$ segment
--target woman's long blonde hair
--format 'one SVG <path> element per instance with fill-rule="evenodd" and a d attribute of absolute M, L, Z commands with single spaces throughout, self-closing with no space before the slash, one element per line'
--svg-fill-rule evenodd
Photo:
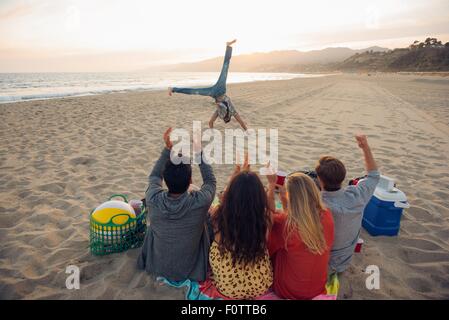
<path fill-rule="evenodd" d="M 327 248 L 327 244 L 324 235 L 321 219 L 321 214 L 325 207 L 321 199 L 320 193 L 314 181 L 308 176 L 299 172 L 290 175 L 286 180 L 286 187 L 288 194 L 288 198 L 287 235 L 288 239 L 293 232 L 297 231 L 308 249 L 315 254 L 323 254 Z"/>

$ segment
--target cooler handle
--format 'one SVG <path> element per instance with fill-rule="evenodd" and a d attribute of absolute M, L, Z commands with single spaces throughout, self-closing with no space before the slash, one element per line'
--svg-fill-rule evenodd
<path fill-rule="evenodd" d="M 401 208 L 406 209 L 410 208 L 410 204 L 407 202 L 404 203 L 399 201 L 395 201 L 394 204 L 395 207 L 397 208 Z"/>
<path fill-rule="evenodd" d="M 119 197 L 122 198 L 125 203 L 128 203 L 127 197 L 125 195 L 121 194 L 114 194 L 110 196 L 108 200 L 113 200 L 111 199 Z"/>

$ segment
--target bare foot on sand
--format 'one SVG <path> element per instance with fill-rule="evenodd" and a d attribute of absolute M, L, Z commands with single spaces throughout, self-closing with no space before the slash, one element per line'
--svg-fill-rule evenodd
<path fill-rule="evenodd" d="M 170 86 L 168 89 L 168 95 L 171 96 L 172 96 L 173 90 Z"/>

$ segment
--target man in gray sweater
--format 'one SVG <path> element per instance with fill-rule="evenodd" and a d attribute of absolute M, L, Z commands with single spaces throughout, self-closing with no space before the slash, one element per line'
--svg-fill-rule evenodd
<path fill-rule="evenodd" d="M 360 233 L 364 209 L 372 196 L 380 178 L 380 174 L 367 141 L 366 135 L 358 135 L 356 138 L 358 145 L 362 150 L 364 156 L 367 175 L 364 179 L 359 181 L 357 185 L 353 185 L 342 188 L 342 184 L 346 175 L 346 169 L 341 161 L 333 157 L 327 156 L 321 158 L 316 168 L 318 178 L 322 191 L 322 198 L 326 206 L 331 210 L 334 220 L 335 235 L 329 263 L 329 268 L 330 272 L 343 272 L 349 267 Z"/>
<path fill-rule="evenodd" d="M 192 169 L 190 163 L 173 164 L 170 158 L 172 144 L 170 137 L 171 127 L 164 133 L 165 146 L 149 177 L 149 186 L 146 193 L 146 201 L 149 211 L 149 224 L 146 236 L 138 262 L 138 267 L 155 276 L 161 276 L 174 281 L 191 280 L 202 281 L 206 279 L 210 241 L 208 235 L 206 224 L 209 209 L 214 198 L 216 189 L 216 180 L 211 166 L 203 161 L 199 166 L 203 180 L 203 184 L 199 191 L 188 191 L 191 180 Z M 167 184 L 168 191 L 162 188 L 162 179 Z"/>

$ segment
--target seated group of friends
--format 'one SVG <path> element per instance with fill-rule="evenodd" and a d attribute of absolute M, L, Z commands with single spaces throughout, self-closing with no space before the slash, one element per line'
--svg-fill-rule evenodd
<path fill-rule="evenodd" d="M 193 280 L 202 282 L 209 277 L 222 296 L 237 299 L 251 299 L 264 294 L 270 289 L 282 299 L 311 299 L 326 292 L 325 286 L 329 274 L 344 272 L 350 264 L 360 233 L 363 211 L 374 191 L 380 176 L 366 137 L 362 135 L 356 136 L 356 142 L 363 152 L 367 175 L 355 185 L 342 186 L 346 176 L 345 165 L 339 160 L 330 156 L 320 157 L 315 169 L 317 176 L 316 180 L 301 172 L 292 172 L 286 178 L 283 186 L 276 185 L 276 175 L 268 175 L 263 179 L 251 169 L 246 158 L 244 164 L 236 166 L 224 191 L 218 195 L 220 200 L 217 206 L 211 207 L 216 195 L 216 179 L 211 166 L 204 161 L 198 164 L 204 184 L 196 191 L 189 189 L 192 181 L 192 166 L 185 163 L 175 164 L 169 159 L 172 146 L 169 135 L 170 129 L 164 134 L 165 146 L 149 177 L 149 185 L 146 194 L 149 224 L 143 247 L 138 259 L 138 267 L 155 276 L 161 276 L 173 281 Z M 276 209 L 275 193 L 279 194 L 283 210 Z M 169 190 L 163 188 L 163 180 Z"/>

